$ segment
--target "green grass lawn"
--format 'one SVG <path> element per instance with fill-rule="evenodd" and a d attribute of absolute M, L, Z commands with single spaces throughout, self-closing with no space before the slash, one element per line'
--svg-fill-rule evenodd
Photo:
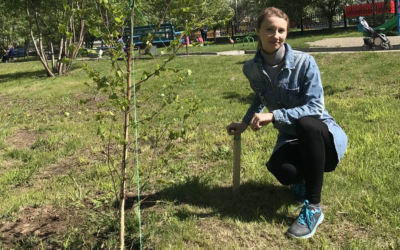
<path fill-rule="evenodd" d="M 240 121 L 254 95 L 242 73 L 242 64 L 253 56 L 225 56 L 178 57 L 170 63 L 170 67 L 191 70 L 192 74 L 182 77 L 169 71 L 147 81 L 138 89 L 138 148 L 130 151 L 128 175 L 127 234 L 127 249 L 138 249 L 139 243 L 137 199 L 136 152 L 139 160 L 138 170 L 140 174 L 142 243 L 145 249 L 400 249 L 400 183 L 398 179 L 400 172 L 400 113 L 396 111 L 400 103 L 400 87 L 398 65 L 399 52 L 373 53 L 314 54 L 323 78 L 326 108 L 347 133 L 349 142 L 346 154 L 336 171 L 325 175 L 322 203 L 325 219 L 312 239 L 299 241 L 286 238 L 284 234 L 296 216 L 296 206 L 292 204 L 289 188 L 279 184 L 264 166 L 276 141 L 276 131 L 270 126 L 256 133 L 249 130 L 242 135 L 241 186 L 239 195 L 232 195 L 232 157 L 233 141 L 224 128 L 233 121 Z M 78 61 L 69 77 L 47 78 L 39 61 L 20 61 L 0 65 L 0 182 L 1 246 L 7 249 L 118 249 L 118 224 L 113 179 L 118 178 L 119 164 L 107 165 L 107 149 L 97 135 L 96 112 L 111 109 L 98 104 L 108 97 L 104 94 L 98 94 L 82 83 L 91 81 Z M 155 59 L 139 60 L 135 63 L 135 80 L 139 82 L 145 71 L 151 71 L 164 61 L 164 56 Z M 111 65 L 105 60 L 87 62 L 89 66 L 107 75 Z M 175 98 L 161 110 L 163 100 L 166 96 Z M 197 108 L 186 120 L 182 118 L 193 105 Z M 112 145 L 113 156 L 120 153 L 119 145 Z M 171 132 L 180 131 L 179 136 L 171 137 Z M 130 140 L 135 139 L 133 127 Z M 153 115 L 151 122 L 143 120 Z M 90 100 L 83 105 L 81 100 Z"/>

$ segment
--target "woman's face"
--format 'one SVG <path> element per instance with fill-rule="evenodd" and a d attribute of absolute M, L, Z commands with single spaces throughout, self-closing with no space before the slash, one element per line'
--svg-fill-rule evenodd
<path fill-rule="evenodd" d="M 268 53 L 273 53 L 277 51 L 281 47 L 285 41 L 287 36 L 287 28 L 288 24 L 286 20 L 282 18 L 274 16 L 270 16 L 265 18 L 261 24 L 261 25 L 257 31 L 261 41 L 263 50 Z"/>

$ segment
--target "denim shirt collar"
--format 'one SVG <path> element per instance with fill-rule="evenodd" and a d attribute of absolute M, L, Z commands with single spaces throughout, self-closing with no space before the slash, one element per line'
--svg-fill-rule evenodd
<path fill-rule="evenodd" d="M 283 67 L 283 68 L 294 69 L 294 60 L 293 51 L 290 45 L 286 43 L 284 43 L 285 49 L 286 49 L 285 54 L 285 63 Z M 263 63 L 263 58 L 261 54 L 260 50 L 258 50 L 254 58 L 254 62 L 260 65 L 264 64 Z"/>

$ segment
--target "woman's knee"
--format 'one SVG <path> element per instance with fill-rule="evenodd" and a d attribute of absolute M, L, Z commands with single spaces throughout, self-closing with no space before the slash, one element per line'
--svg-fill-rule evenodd
<path fill-rule="evenodd" d="M 294 177 L 292 171 L 286 171 L 287 169 L 282 165 L 275 165 L 270 163 L 272 162 L 267 162 L 266 166 L 269 172 L 274 175 L 277 180 L 283 185 L 289 185 L 293 183 L 293 179 Z"/>
<path fill-rule="evenodd" d="M 308 131 L 311 130 L 315 130 L 315 125 L 318 120 L 312 117 L 302 117 L 297 121 L 296 128 L 298 130 Z"/>
<path fill-rule="evenodd" d="M 323 122 L 315 118 L 311 117 L 302 117 L 297 121 L 296 128 L 297 135 L 300 137 L 302 135 L 316 135 L 320 136 L 327 132 L 329 133 L 329 131 L 327 125 Z"/>

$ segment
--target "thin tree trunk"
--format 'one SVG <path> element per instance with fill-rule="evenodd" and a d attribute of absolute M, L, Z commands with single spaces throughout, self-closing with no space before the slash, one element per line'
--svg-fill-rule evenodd
<path fill-rule="evenodd" d="M 35 10 L 35 16 L 34 16 L 36 24 L 38 31 L 38 38 L 39 44 L 37 44 L 36 40 L 33 33 L 33 24 L 31 18 L 29 18 L 30 31 L 30 35 L 36 51 L 39 58 L 45 69 L 47 76 L 51 77 L 55 76 L 50 68 L 48 64 L 47 57 L 43 49 L 42 38 L 40 26 L 38 22 L 37 10 L 36 12 Z M 26 1 L 26 5 L 27 9 L 26 8 L 27 16 L 31 17 L 29 10 L 29 5 L 28 1 Z"/>
<path fill-rule="evenodd" d="M 381 18 L 381 24 L 382 24 L 384 23 L 386 18 L 385 19 L 386 15 L 386 10 L 388 6 L 389 0 L 384 0 L 383 8 Z"/>
<path fill-rule="evenodd" d="M 120 202 L 120 250 L 125 250 L 125 203 L 126 195 L 125 197 L 126 175 L 126 170 L 127 166 L 126 166 L 128 154 L 129 136 L 129 122 L 130 118 L 129 116 L 131 99 L 132 99 L 131 92 L 132 94 L 132 67 L 133 41 L 133 37 L 131 34 L 129 46 L 130 50 L 128 56 L 127 85 L 126 94 L 128 106 L 127 106 L 125 111 L 124 132 L 124 137 L 123 154 L 121 174 L 121 179 Z M 131 13 L 131 31 L 133 30 L 134 8 L 132 8 Z"/>
<path fill-rule="evenodd" d="M 75 31 L 76 27 L 74 19 L 74 13 L 72 13 L 69 20 L 69 27 L 73 36 L 74 37 L 68 40 L 66 38 L 64 44 L 60 47 L 60 51 L 58 59 L 58 64 L 59 75 L 68 75 L 71 70 L 74 58 L 75 60 L 78 54 L 79 50 L 79 49 L 82 45 L 84 40 L 85 28 L 85 19 L 81 17 L 79 17 L 80 23 L 80 30 L 78 39 Z M 63 57 L 71 59 L 68 63 L 63 63 L 62 59 L 65 58 Z M 73 44 L 75 49 L 71 52 L 68 49 L 68 47 Z M 83 10 L 83 2 L 81 2 L 81 6 L 80 7 L 77 3 L 77 8 L 81 7 Z"/>
<path fill-rule="evenodd" d="M 62 66 L 63 64 L 61 58 L 62 60 L 62 50 L 63 52 L 66 48 L 64 46 L 64 38 L 63 36 L 60 40 L 59 50 L 58 61 L 58 74 L 61 75 L 62 75 Z"/>
<path fill-rule="evenodd" d="M 55 71 L 56 73 L 56 67 L 54 53 L 54 48 L 52 40 L 49 40 L 48 44 L 49 42 L 48 48 L 49 46 L 50 50 L 49 52 L 51 57 L 51 66 L 53 74 Z"/>
<path fill-rule="evenodd" d="M 373 14 L 373 27 L 375 27 L 377 23 L 376 15 L 375 0 L 372 0 Z"/>

